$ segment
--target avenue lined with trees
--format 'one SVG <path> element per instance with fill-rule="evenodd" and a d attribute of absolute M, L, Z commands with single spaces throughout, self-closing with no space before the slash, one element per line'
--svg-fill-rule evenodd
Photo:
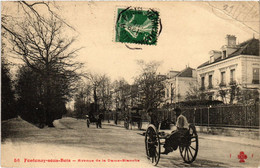
<path fill-rule="evenodd" d="M 143 60 L 137 60 L 136 63 L 139 67 L 140 71 L 135 77 L 133 84 L 130 84 L 123 78 L 112 81 L 110 77 L 106 74 L 90 72 L 83 72 L 83 64 L 76 61 L 77 53 L 82 48 L 73 46 L 77 38 L 67 34 L 66 31 L 77 31 L 55 12 L 60 9 L 53 2 L 34 2 L 18 1 L 13 3 L 20 9 L 18 13 L 13 15 L 6 14 L 3 10 L 2 19 L 2 42 L 1 50 L 2 58 L 1 62 L 2 86 L 2 120 L 8 119 L 18 115 L 42 128 L 45 126 L 53 127 L 53 121 L 60 118 L 67 113 L 66 103 L 74 101 L 74 111 L 69 110 L 70 115 L 81 118 L 88 114 L 94 116 L 104 112 L 119 111 L 124 112 L 134 107 L 142 108 L 146 113 L 149 109 L 155 111 L 159 109 L 168 110 L 177 104 L 173 104 L 162 106 L 164 103 L 165 91 L 164 82 L 167 76 L 157 73 L 161 63 L 154 61 L 146 62 Z M 222 89 L 221 84 L 218 93 L 222 99 L 222 103 L 227 104 L 233 104 L 234 100 L 241 104 L 246 104 L 256 99 L 259 94 L 252 91 L 241 91 L 237 83 L 233 83 L 229 89 Z M 205 88 L 201 88 L 198 83 L 192 83 L 186 97 L 186 101 L 191 103 L 204 101 L 205 106 L 209 107 L 209 94 L 204 91 Z M 22 61 L 22 65 L 16 66 L 8 57 L 14 57 Z M 15 69 L 17 74 L 11 73 L 11 69 Z M 232 116 L 236 116 L 235 112 L 232 112 Z M 198 103 L 194 105 L 198 107 Z"/>
<path fill-rule="evenodd" d="M 2 77 L 4 92 L 2 97 L 3 111 L 3 115 L 2 119 L 7 119 L 19 115 L 26 120 L 35 124 L 42 128 L 46 125 L 53 128 L 53 121 L 60 118 L 67 113 L 66 104 L 74 98 L 76 116 L 82 118 L 86 113 L 96 115 L 101 112 L 110 111 L 114 108 L 125 111 L 134 106 L 138 106 L 142 105 L 144 109 L 156 109 L 162 101 L 164 94 L 162 80 L 158 77 L 157 70 L 160 64 L 157 62 L 150 62 L 146 63 L 142 60 L 136 61 L 140 68 L 140 75 L 136 77 L 134 84 L 130 85 L 126 80 L 122 78 L 113 82 L 106 74 L 88 73 L 82 73 L 83 64 L 79 62 L 75 59 L 80 48 L 73 48 L 73 44 L 77 38 L 67 36 L 64 32 L 67 29 L 74 31 L 74 28 L 67 23 L 55 12 L 56 6 L 50 2 L 32 2 L 20 1 L 14 2 L 21 10 L 15 15 L 2 14 L 2 32 L 3 36 L 2 51 Z M 12 76 L 9 69 L 14 68 L 7 58 L 11 56 L 24 62 L 21 65 L 16 67 L 16 75 Z M 22 19 L 16 15 L 23 16 Z"/>

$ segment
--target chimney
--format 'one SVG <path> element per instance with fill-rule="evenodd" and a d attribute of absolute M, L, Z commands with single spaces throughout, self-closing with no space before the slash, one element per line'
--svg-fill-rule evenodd
<path fill-rule="evenodd" d="M 232 35 L 226 35 L 226 39 L 225 37 L 226 41 L 226 45 L 229 46 L 236 46 L 236 36 Z"/>

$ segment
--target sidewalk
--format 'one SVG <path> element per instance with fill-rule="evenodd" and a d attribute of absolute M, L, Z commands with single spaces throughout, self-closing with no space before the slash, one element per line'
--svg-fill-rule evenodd
<path fill-rule="evenodd" d="M 243 137 L 227 136 L 219 135 L 215 135 L 204 133 L 199 132 L 198 134 L 200 139 L 205 139 L 219 141 L 223 141 L 235 143 L 239 143 L 240 144 L 254 146 L 260 148 L 260 140 L 255 139 L 251 139 Z M 106 121 L 101 124 L 112 126 L 119 127 L 124 127 L 124 125 L 123 123 L 119 123 L 116 126 L 112 120 L 110 123 L 106 123 L 108 122 Z M 171 133 L 172 130 L 161 130 L 166 133 Z M 146 128 L 143 123 L 142 131 L 145 131 Z M 133 130 L 137 130 L 137 126 L 135 126 L 134 125 Z M 146 123 L 145 125 L 147 125 Z"/>
<path fill-rule="evenodd" d="M 202 133 L 200 133 L 199 136 L 201 135 L 201 138 L 204 139 L 214 140 L 219 141 L 223 141 L 235 143 L 239 143 L 240 144 L 252 146 L 260 148 L 260 140 L 251 139 L 247 138 L 233 137 L 229 136 L 213 135 Z"/>

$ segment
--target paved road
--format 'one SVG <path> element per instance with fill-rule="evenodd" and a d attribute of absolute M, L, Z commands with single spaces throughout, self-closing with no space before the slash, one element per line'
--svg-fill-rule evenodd
<path fill-rule="evenodd" d="M 103 129 L 96 129 L 94 124 L 88 129 L 84 120 L 78 120 L 71 118 L 64 118 L 55 122 L 55 128 L 48 128 L 40 129 L 19 119 L 14 119 L 2 122 L 2 166 L 7 167 L 13 166 L 18 167 L 55 167 L 59 166 L 64 167 L 153 167 L 147 160 L 145 155 L 143 131 L 135 130 L 126 130 L 120 126 L 103 125 Z M 226 141 L 222 138 L 213 138 L 207 135 L 199 134 L 199 152 L 196 161 L 190 165 L 183 162 L 178 150 L 167 155 L 162 155 L 159 165 L 159 167 L 184 167 L 188 166 L 197 167 L 257 167 L 260 163 L 260 150 L 259 146 L 255 146 Z M 248 156 L 244 163 L 240 163 L 237 157 L 240 151 L 244 151 Z M 121 162 L 111 162 L 111 160 L 118 160 Z M 38 162 L 29 159 L 39 159 Z M 132 162 L 125 162 L 129 160 Z"/>

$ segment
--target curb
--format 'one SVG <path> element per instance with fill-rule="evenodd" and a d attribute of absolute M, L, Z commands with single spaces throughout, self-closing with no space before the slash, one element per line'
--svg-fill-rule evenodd
<path fill-rule="evenodd" d="M 231 136 L 225 136 L 221 135 L 209 134 L 202 132 L 197 132 L 202 135 L 198 138 L 203 139 L 205 139 L 219 141 L 229 142 L 236 143 L 244 145 L 252 146 L 260 148 L 260 144 L 259 140 L 253 139 L 244 138 Z M 124 125 L 120 124 L 116 125 L 112 123 L 102 123 L 102 124 L 110 126 L 120 127 L 124 128 Z M 172 131 L 170 130 L 163 130 L 164 132 L 169 133 Z"/>

